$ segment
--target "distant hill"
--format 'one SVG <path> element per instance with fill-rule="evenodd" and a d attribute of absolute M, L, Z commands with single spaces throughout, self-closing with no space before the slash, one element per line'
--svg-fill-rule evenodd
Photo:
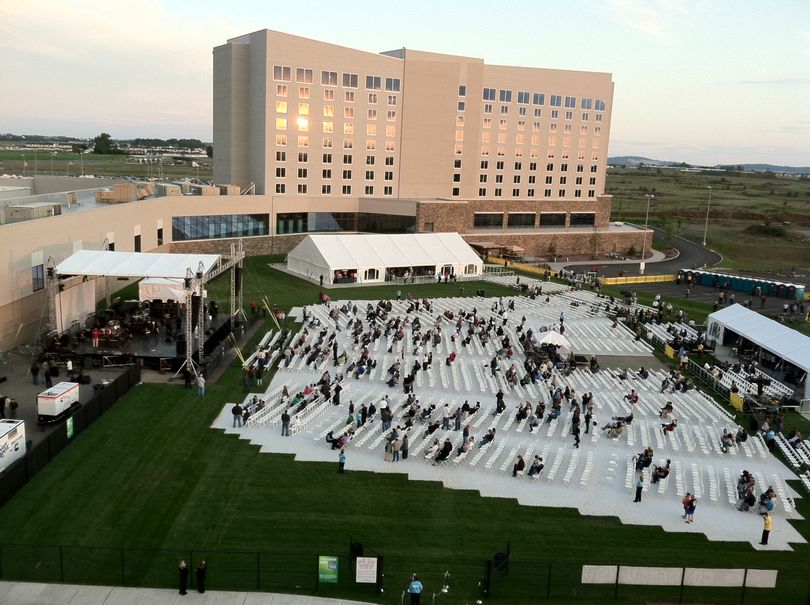
<path fill-rule="evenodd" d="M 810 166 L 799 167 L 765 164 L 752 164 L 718 165 L 708 166 L 692 165 L 685 162 L 666 161 L 648 158 L 640 156 L 617 156 L 608 158 L 608 164 L 612 166 L 638 166 L 642 165 L 650 167 L 677 167 L 690 168 L 721 169 L 735 170 L 745 172 L 768 172 L 794 174 L 810 174 Z"/>

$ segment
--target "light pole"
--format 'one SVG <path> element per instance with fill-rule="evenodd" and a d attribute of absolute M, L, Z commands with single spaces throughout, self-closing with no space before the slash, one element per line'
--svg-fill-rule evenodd
<path fill-rule="evenodd" d="M 640 264 L 640 274 L 644 275 L 646 252 L 646 232 L 648 229 L 648 224 L 650 203 L 652 199 L 654 199 L 654 194 L 645 194 L 647 201 L 645 219 L 644 232 L 643 237 L 642 252 Z"/>
<path fill-rule="evenodd" d="M 704 232 L 702 245 L 705 247 L 707 243 L 707 235 L 709 216 L 711 203 L 712 191 L 712 187 L 708 185 L 708 190 L 709 192 L 707 208 Z"/>

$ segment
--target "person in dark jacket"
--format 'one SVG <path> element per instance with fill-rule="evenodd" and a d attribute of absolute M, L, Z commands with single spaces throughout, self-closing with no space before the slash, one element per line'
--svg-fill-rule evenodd
<path fill-rule="evenodd" d="M 188 582 L 189 572 L 187 563 L 185 560 L 181 560 L 179 564 L 179 595 L 186 595 L 187 593 Z"/>
<path fill-rule="evenodd" d="M 205 560 L 201 560 L 198 565 L 196 569 L 196 577 L 197 589 L 199 593 L 205 593 L 205 582 L 207 566 Z"/>

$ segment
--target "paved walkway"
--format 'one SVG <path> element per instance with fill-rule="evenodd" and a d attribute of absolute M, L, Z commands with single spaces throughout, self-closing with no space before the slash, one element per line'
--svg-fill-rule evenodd
<path fill-rule="evenodd" d="M 201 603 L 205 605 L 369 605 L 369 602 L 364 602 L 299 595 L 218 591 L 207 591 L 204 595 L 191 590 L 186 596 L 179 595 L 177 590 L 122 587 L 90 586 L 10 582 L 0 582 L 0 605 L 176 605 L 190 603 Z"/>

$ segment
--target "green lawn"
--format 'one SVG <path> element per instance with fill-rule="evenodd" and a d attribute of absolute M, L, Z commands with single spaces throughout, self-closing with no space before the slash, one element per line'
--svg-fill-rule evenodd
<path fill-rule="evenodd" d="M 582 563 L 779 568 L 779 588 L 775 591 L 748 590 L 747 603 L 800 603 L 808 598 L 807 570 L 810 559 L 808 545 L 797 545 L 795 552 L 758 553 L 746 543 L 712 543 L 699 535 L 668 533 L 656 527 L 624 526 L 614 518 L 581 516 L 573 509 L 522 507 L 511 499 L 481 498 L 476 492 L 444 489 L 437 483 L 409 481 L 403 475 L 354 472 L 349 451 L 348 475 L 338 476 L 335 463 L 299 463 L 284 455 L 260 454 L 258 447 L 208 427 L 225 402 L 242 397 L 239 367 L 233 365 L 203 399 L 179 385 L 141 384 L 81 435 L 0 511 L 1 542 L 28 546 L 3 546 L 0 575 L 10 578 L 97 583 L 173 586 L 178 558 L 209 560 L 209 587 L 311 593 L 315 590 L 316 555 L 346 555 L 350 536 L 385 556 L 385 592 L 377 602 L 397 605 L 410 573 L 422 574 L 428 595 L 440 589 L 442 573 L 451 571 L 453 588 L 436 602 L 456 605 L 475 601 L 485 560 L 511 540 L 512 566 L 509 575 L 494 577 L 492 602 L 519 605 L 545 600 L 549 576 L 551 602 L 597 603 L 614 597 L 613 587 L 583 587 L 578 583 Z M 281 307 L 310 300 L 319 289 L 266 267 L 266 259 L 249 259 L 245 285 L 250 296 L 265 294 Z M 320 589 L 320 595 L 375 600 L 372 588 L 353 586 L 345 557 L 341 561 L 341 584 Z M 678 601 L 679 589 L 620 587 L 621 602 Z M 685 601 L 740 603 L 740 590 L 685 589 Z M 347 290 L 356 298 L 377 295 L 371 287 Z M 458 286 L 424 286 L 424 293 L 454 291 Z M 678 514 L 679 502 L 672 501 L 672 510 L 662 510 L 661 515 Z M 806 517 L 810 508 L 803 499 L 798 506 Z M 796 524 L 808 536 L 806 520 Z M 377 291 L 391 296 L 390 286 Z"/>

